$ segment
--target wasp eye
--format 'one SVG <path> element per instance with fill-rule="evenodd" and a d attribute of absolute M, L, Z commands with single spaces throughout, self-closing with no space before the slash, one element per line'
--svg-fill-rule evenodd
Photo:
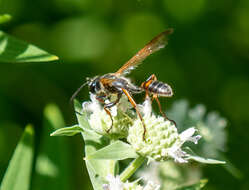
<path fill-rule="evenodd" d="M 89 85 L 89 89 L 91 93 L 96 93 L 95 89 L 96 83 L 94 82 Z"/>

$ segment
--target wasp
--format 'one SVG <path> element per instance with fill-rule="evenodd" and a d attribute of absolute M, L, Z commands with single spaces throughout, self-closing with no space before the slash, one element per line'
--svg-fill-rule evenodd
<path fill-rule="evenodd" d="M 143 118 L 132 96 L 134 94 L 140 93 L 145 91 L 147 97 L 152 96 L 152 100 L 154 99 L 157 101 L 160 111 L 164 117 L 168 119 L 164 113 L 162 112 L 161 105 L 158 99 L 159 96 L 165 96 L 169 97 L 173 95 L 173 92 L 170 86 L 165 83 L 158 81 L 154 74 L 150 77 L 139 87 L 131 83 L 129 79 L 125 77 L 128 73 L 135 68 L 145 60 L 148 56 L 161 49 L 165 47 L 168 43 L 167 36 L 173 32 L 173 29 L 168 29 L 155 37 L 140 50 L 115 73 L 111 73 L 105 74 L 101 76 L 96 76 L 93 78 L 87 78 L 87 81 L 77 89 L 77 91 L 71 96 L 71 101 L 75 98 L 80 90 L 86 85 L 88 85 L 90 92 L 96 95 L 96 99 L 103 104 L 104 109 L 110 117 L 113 125 L 113 119 L 110 110 L 110 108 L 114 106 L 119 102 L 122 95 L 125 95 L 135 110 L 142 123 L 144 129 L 143 138 L 145 140 L 146 128 L 144 123 Z M 116 100 L 109 103 L 104 103 L 111 95 L 116 95 Z M 111 130 L 112 126 L 106 131 L 108 132 Z"/>
<path fill-rule="evenodd" d="M 164 116 L 164 118 L 174 123 L 175 127 L 176 126 L 176 122 L 173 120 L 169 119 L 166 115 L 162 110 L 160 102 L 158 98 L 159 96 L 164 97 L 169 97 L 173 96 L 173 91 L 171 87 L 167 84 L 163 82 L 157 80 L 157 78 L 153 73 L 146 81 L 141 84 L 141 89 L 142 87 L 145 91 L 145 99 L 150 97 L 151 94 L 152 96 L 152 101 L 155 100 L 156 100 L 157 103 L 159 108 L 160 113 Z"/>

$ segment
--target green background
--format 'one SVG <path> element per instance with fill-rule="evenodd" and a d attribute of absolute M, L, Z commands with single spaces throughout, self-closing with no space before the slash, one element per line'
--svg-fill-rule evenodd
<path fill-rule="evenodd" d="M 171 85 L 175 94 L 173 98 L 161 100 L 163 107 L 168 107 L 177 99 L 185 98 L 193 105 L 200 103 L 205 104 L 209 110 L 217 110 L 229 120 L 228 132 L 227 157 L 243 174 L 245 178 L 239 179 L 235 178 L 220 166 L 209 166 L 204 169 L 204 176 L 210 180 L 206 189 L 249 189 L 249 182 L 247 178 L 249 174 L 249 150 L 248 146 L 249 108 L 249 0 L 221 0 L 217 1 L 199 0 L 128 0 L 122 1 L 112 0 L 0 0 L 0 14 L 8 13 L 13 17 L 10 22 L 0 26 L 2 30 L 18 38 L 34 44 L 60 57 L 60 61 L 49 63 L 20 64 L 0 63 L 0 180 L 3 175 L 24 126 L 28 123 L 34 124 L 36 132 L 36 143 L 38 147 L 42 132 L 43 108 L 49 103 L 56 103 L 62 111 L 67 126 L 76 123 L 72 107 L 69 103 L 69 99 L 75 90 L 88 77 L 115 71 L 157 34 L 170 27 L 175 29 L 174 34 L 170 36 L 169 45 L 164 49 L 148 58 L 141 66 L 131 73 L 129 77 L 138 85 L 152 74 L 156 74 L 159 80 L 164 81 Z M 72 138 L 66 138 L 70 147 L 69 156 L 70 162 L 63 163 L 70 167 L 68 183 L 71 189 L 90 189 L 87 174 L 82 162 L 83 150 L 83 143 L 80 136 Z M 78 97 L 82 101 L 88 100 L 88 89 L 84 88 Z M 142 100 L 142 96 L 134 96 L 138 102 Z"/>

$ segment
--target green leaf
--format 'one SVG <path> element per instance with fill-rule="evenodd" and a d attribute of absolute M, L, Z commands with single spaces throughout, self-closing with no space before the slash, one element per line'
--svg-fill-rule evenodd
<path fill-rule="evenodd" d="M 113 143 L 101 149 L 100 149 L 92 154 L 88 155 L 86 158 L 87 160 L 92 159 L 108 159 L 117 160 L 121 160 L 129 158 L 134 158 L 138 157 L 138 156 L 134 149 L 128 144 L 121 141 L 117 141 Z"/>
<path fill-rule="evenodd" d="M 0 62 L 10 62 L 14 63 L 21 62 L 46 62 L 51 61 L 58 60 L 58 56 L 52 55 L 41 49 L 35 46 L 22 41 L 15 38 L 1 31 L 0 32 Z"/>
<path fill-rule="evenodd" d="M 208 181 L 207 179 L 203 179 L 201 180 L 197 183 L 192 185 L 186 186 L 181 187 L 174 190 L 199 190 L 203 188 L 206 184 Z"/>
<path fill-rule="evenodd" d="M 84 112 L 82 113 L 82 109 L 81 104 L 77 101 L 75 101 L 75 109 L 78 121 L 81 128 L 83 128 L 84 132 L 82 132 L 85 144 L 85 157 L 89 157 L 87 156 L 93 154 L 104 147 L 108 145 L 109 141 L 100 135 L 92 131 L 87 119 L 87 114 Z M 91 159 L 89 160 L 85 160 L 90 179 L 92 183 L 94 190 L 103 190 L 103 184 L 105 183 L 105 179 L 108 174 L 115 175 L 115 169 L 116 161 L 112 160 L 107 160 Z"/>
<path fill-rule="evenodd" d="M 32 165 L 34 153 L 34 131 L 32 127 L 33 126 L 28 125 L 25 129 L 25 130 L 17 146 L 11 159 L 1 185 L 0 190 L 28 190 L 30 185 L 31 177 Z"/>
<path fill-rule="evenodd" d="M 12 17 L 8 14 L 2 14 L 4 15 L 0 15 L 0 24 L 2 24 L 8 22 L 11 18 Z"/>
<path fill-rule="evenodd" d="M 66 127 L 58 129 L 49 135 L 52 136 L 73 136 L 84 131 L 83 130 L 79 125 L 73 125 L 75 126 L 67 127 Z"/>
<path fill-rule="evenodd" d="M 204 158 L 197 156 L 192 155 L 188 155 L 187 159 L 190 160 L 194 160 L 194 161 L 206 164 L 224 164 L 227 162 L 218 160 L 212 159 Z"/>
<path fill-rule="evenodd" d="M 58 129 L 65 125 L 65 123 L 61 113 L 59 109 L 56 105 L 51 104 L 46 106 L 44 111 L 44 115 L 43 132 L 39 141 L 40 144 L 35 167 L 35 172 L 31 190 L 36 190 L 53 189 L 68 190 L 72 185 L 72 180 L 70 171 L 72 166 L 69 158 L 71 153 L 68 145 L 69 143 L 65 137 L 55 138 L 49 135 L 53 130 Z"/>

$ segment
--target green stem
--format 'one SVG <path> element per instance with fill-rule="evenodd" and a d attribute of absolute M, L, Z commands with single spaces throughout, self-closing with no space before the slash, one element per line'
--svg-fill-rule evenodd
<path fill-rule="evenodd" d="M 114 177 L 115 175 L 115 166 L 117 161 L 113 160 L 109 160 L 109 173 L 113 175 Z M 112 144 L 117 140 L 112 139 L 111 138 L 110 144 Z"/>
<path fill-rule="evenodd" d="M 138 168 L 142 165 L 145 159 L 145 157 L 140 156 L 134 160 L 132 161 L 134 162 L 130 163 L 130 165 L 121 173 L 120 178 L 122 182 L 125 182 L 129 177 L 133 175 Z"/>

